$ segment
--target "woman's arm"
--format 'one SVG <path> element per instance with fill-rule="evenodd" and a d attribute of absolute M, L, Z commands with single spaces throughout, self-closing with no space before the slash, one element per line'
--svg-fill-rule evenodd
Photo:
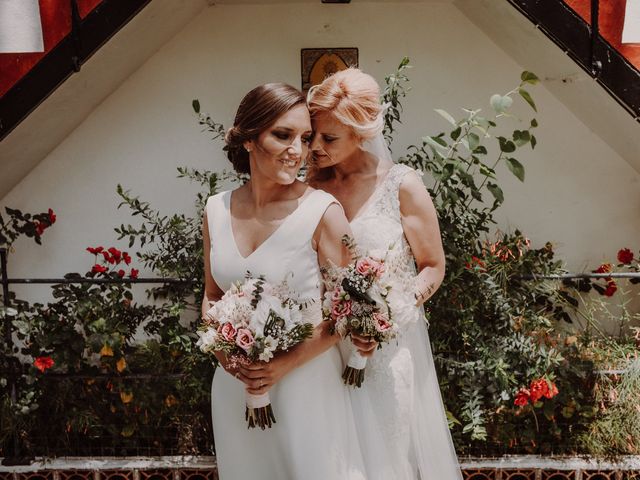
<path fill-rule="evenodd" d="M 201 317 L 203 317 L 210 308 L 212 303 L 220 299 L 224 293 L 216 283 L 211 274 L 210 255 L 210 237 L 209 233 L 207 215 L 205 210 L 203 221 L 202 232 L 203 242 L 204 264 L 204 273 L 205 285 L 203 298 L 201 306 Z M 225 354 L 221 352 L 215 352 L 215 355 L 222 367 L 233 375 L 238 376 L 237 366 L 232 367 L 228 362 Z"/>
<path fill-rule="evenodd" d="M 341 338 L 336 334 L 332 334 L 330 322 L 321 321 L 316 327 L 312 336 L 289 351 L 280 353 L 267 363 L 260 362 L 241 367 L 239 377 L 247 386 L 247 391 L 252 394 L 261 394 L 266 392 L 288 373 L 324 352 L 337 343 Z M 342 238 L 346 235 L 352 235 L 348 222 L 340 205 L 332 203 L 327 209 L 316 230 L 312 240 L 314 248 L 317 252 L 320 266 L 327 266 L 331 263 L 341 266 L 346 266 L 351 259 L 350 251 L 342 242 Z"/>
<path fill-rule="evenodd" d="M 432 201 L 421 179 L 415 174 L 407 174 L 403 180 L 399 190 L 400 209 L 403 229 L 417 264 L 418 274 L 415 279 L 415 289 L 416 305 L 421 305 L 432 296 L 442 283 L 445 272 L 445 258 L 436 211 Z"/>

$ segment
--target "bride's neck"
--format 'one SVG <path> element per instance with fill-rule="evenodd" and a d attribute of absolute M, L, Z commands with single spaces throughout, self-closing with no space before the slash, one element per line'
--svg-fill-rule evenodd
<path fill-rule="evenodd" d="M 262 207 L 272 202 L 280 200 L 286 195 L 287 191 L 293 188 L 291 184 L 284 185 L 262 178 L 254 177 L 250 179 L 246 184 L 248 195 L 255 207 Z"/>
<path fill-rule="evenodd" d="M 376 173 L 381 160 L 376 157 L 363 150 L 357 150 L 354 154 L 338 164 L 334 165 L 333 167 L 335 178 L 339 181 L 343 181 L 355 175 L 362 175 L 366 176 Z"/>

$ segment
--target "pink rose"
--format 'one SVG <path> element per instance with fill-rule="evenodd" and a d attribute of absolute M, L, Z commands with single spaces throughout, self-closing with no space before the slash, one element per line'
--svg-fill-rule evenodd
<path fill-rule="evenodd" d="M 368 257 L 360 258 L 356 263 L 356 271 L 363 276 L 367 276 L 375 273 L 375 267 L 374 263 L 376 263 L 372 259 Z"/>
<path fill-rule="evenodd" d="M 342 300 L 344 301 L 334 302 L 332 306 L 332 318 L 335 319 L 348 316 L 352 311 L 352 302 L 349 300 Z"/>
<path fill-rule="evenodd" d="M 255 342 L 250 330 L 244 328 L 240 328 L 237 333 L 236 344 L 246 352 L 248 353 Z"/>
<path fill-rule="evenodd" d="M 377 331 L 383 333 L 389 330 L 392 326 L 385 315 L 379 312 L 375 312 L 372 316 L 375 322 L 375 326 Z"/>
<path fill-rule="evenodd" d="M 360 274 L 364 276 L 374 275 L 377 279 L 381 277 L 385 270 L 384 263 L 380 261 L 375 260 L 369 257 L 365 257 L 360 259 L 356 263 L 356 271 Z"/>
<path fill-rule="evenodd" d="M 383 262 L 376 262 L 376 267 L 375 272 L 376 278 L 380 279 L 384 273 L 385 271 L 385 266 Z"/>
<path fill-rule="evenodd" d="M 343 294 L 342 288 L 338 285 L 333 291 L 331 299 L 333 304 L 339 303 L 341 301 Z"/>
<path fill-rule="evenodd" d="M 236 330 L 233 325 L 229 322 L 223 324 L 219 327 L 218 332 L 225 340 L 230 342 L 234 342 L 236 337 Z"/>

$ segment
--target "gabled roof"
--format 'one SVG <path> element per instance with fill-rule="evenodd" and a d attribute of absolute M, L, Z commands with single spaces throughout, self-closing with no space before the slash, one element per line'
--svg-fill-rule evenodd
<path fill-rule="evenodd" d="M 178 33 L 190 20 L 207 7 L 207 0 L 103 0 L 95 9 L 86 15 L 79 28 L 79 46 L 68 34 L 50 51 L 51 59 L 44 58 L 0 100 L 0 120 L 3 124 L 3 132 L 13 129 L 0 143 L 0 199 L 4 196 L 89 115 L 94 108 L 99 104 L 161 47 Z M 78 56 L 80 71 L 74 72 L 74 56 Z M 11 126 L 14 121 L 24 118 L 19 124 Z"/>

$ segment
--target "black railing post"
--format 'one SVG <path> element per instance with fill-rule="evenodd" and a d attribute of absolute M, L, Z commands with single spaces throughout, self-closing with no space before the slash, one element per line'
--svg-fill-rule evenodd
<path fill-rule="evenodd" d="M 590 50 L 591 62 L 590 61 L 591 72 L 594 77 L 598 77 L 602 71 L 603 66 L 601 61 L 597 59 L 597 47 L 600 35 L 599 32 L 599 0 L 591 0 L 591 46 Z"/>
<path fill-rule="evenodd" d="M 13 354 L 13 339 L 12 335 L 13 327 L 11 320 L 12 316 L 9 311 L 11 304 L 9 292 L 9 281 L 7 269 L 7 249 L 3 247 L 0 250 L 0 264 L 2 287 L 4 314 L 4 339 L 8 353 L 7 364 L 8 369 L 7 376 L 7 385 L 10 395 L 11 406 L 14 407 L 18 404 L 17 373 L 15 366 L 15 358 Z M 14 449 L 12 459 L 18 459 L 20 456 L 20 448 L 18 432 L 14 432 L 13 439 L 13 445 Z M 5 459 L 4 465 L 19 463 L 11 461 L 11 459 Z"/>
<path fill-rule="evenodd" d="M 74 70 L 76 73 L 80 71 L 81 67 L 81 47 L 79 30 L 81 22 L 77 0 L 71 0 L 71 37 L 75 54 L 71 58 Z"/>

